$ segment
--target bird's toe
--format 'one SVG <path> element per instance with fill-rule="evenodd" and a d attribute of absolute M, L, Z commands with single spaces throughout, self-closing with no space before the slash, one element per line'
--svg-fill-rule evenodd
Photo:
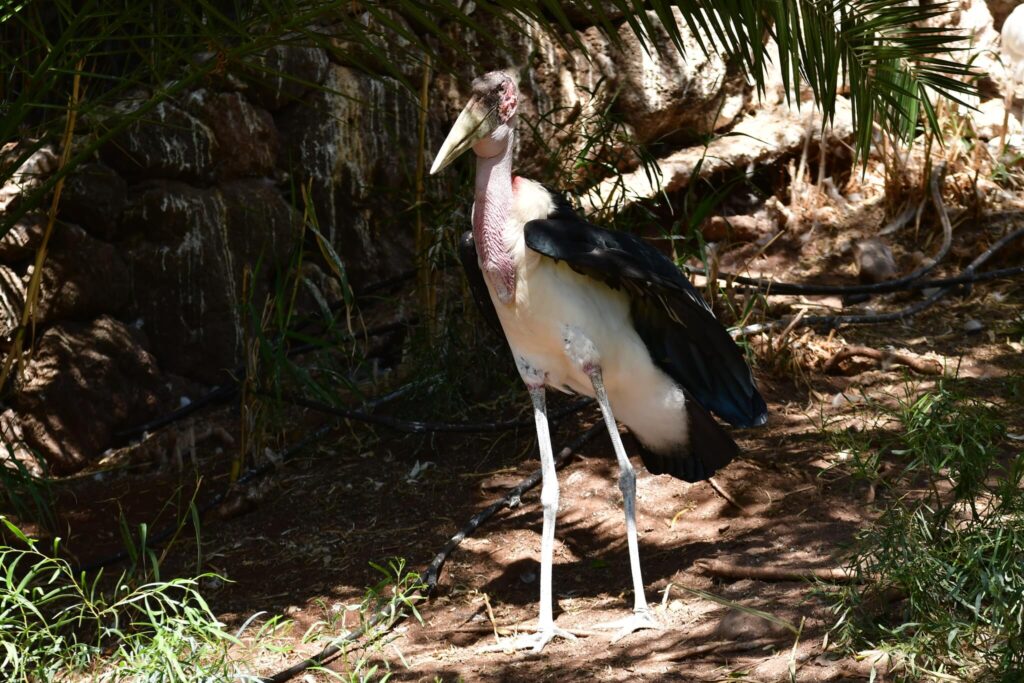
<path fill-rule="evenodd" d="M 636 611 L 628 617 L 596 625 L 595 628 L 605 630 L 612 630 L 616 632 L 611 639 L 612 644 L 617 642 L 626 636 L 639 630 L 660 630 L 664 628 L 650 609 Z"/>
<path fill-rule="evenodd" d="M 479 651 L 484 652 L 510 652 L 522 650 L 529 650 L 535 653 L 541 652 L 548 643 L 557 637 L 572 641 L 576 640 L 577 636 L 571 632 L 553 625 L 529 634 L 522 634 L 510 639 L 505 639 L 495 644 L 486 646 Z"/>

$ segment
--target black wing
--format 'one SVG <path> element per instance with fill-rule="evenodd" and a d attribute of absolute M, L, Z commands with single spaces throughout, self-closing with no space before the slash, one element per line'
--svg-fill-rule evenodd
<path fill-rule="evenodd" d="M 649 244 L 629 234 L 604 230 L 583 220 L 565 202 L 559 202 L 555 211 L 546 219 L 530 221 L 525 226 L 526 245 L 535 251 L 557 260 L 563 260 L 577 272 L 602 281 L 615 289 L 623 289 L 629 294 L 634 325 L 656 365 L 686 389 L 703 406 L 733 425 L 746 427 L 764 424 L 768 408 L 755 386 L 742 352 L 715 317 L 702 297 L 669 259 Z"/>
<path fill-rule="evenodd" d="M 472 231 L 466 231 L 461 237 L 459 247 L 459 257 L 465 271 L 472 294 L 482 315 L 497 333 L 503 337 L 502 328 L 485 282 L 484 276 L 480 268 Z"/>

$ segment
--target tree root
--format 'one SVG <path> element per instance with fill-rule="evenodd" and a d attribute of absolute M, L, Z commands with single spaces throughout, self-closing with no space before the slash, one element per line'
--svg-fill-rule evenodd
<path fill-rule="evenodd" d="M 767 581 L 794 581 L 817 580 L 832 582 L 858 582 L 868 577 L 857 574 L 845 568 L 838 567 L 814 568 L 783 568 L 766 566 L 762 567 L 736 565 L 726 561 L 705 559 L 694 562 L 694 567 L 708 574 L 724 578 L 739 579 L 749 579 Z"/>
<path fill-rule="evenodd" d="M 905 353 L 895 352 L 854 345 L 846 347 L 840 350 L 824 364 L 823 369 L 827 374 L 834 374 L 840 370 L 840 364 L 845 360 L 856 357 L 866 357 L 877 361 L 880 366 L 885 369 L 897 364 L 906 366 L 921 374 L 932 375 L 942 375 L 942 364 L 933 359 L 925 359 Z"/>

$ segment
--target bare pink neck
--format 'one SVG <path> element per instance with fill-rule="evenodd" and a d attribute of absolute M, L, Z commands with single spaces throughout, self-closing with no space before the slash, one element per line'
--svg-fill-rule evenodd
<path fill-rule="evenodd" d="M 481 267 L 501 303 L 508 304 L 514 299 L 516 284 L 516 269 L 512 256 L 506 247 L 505 234 L 511 219 L 513 202 L 512 165 L 514 142 L 513 135 L 509 134 L 504 151 L 494 157 L 477 157 L 473 221 L 473 234 Z"/>

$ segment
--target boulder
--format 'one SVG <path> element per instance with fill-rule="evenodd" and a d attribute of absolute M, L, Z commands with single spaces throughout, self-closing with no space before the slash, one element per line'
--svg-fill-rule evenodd
<path fill-rule="evenodd" d="M 283 164 L 296 175 L 297 184 L 309 182 L 319 230 L 346 262 L 352 282 L 359 283 L 393 276 L 409 267 L 412 261 L 408 251 L 410 208 L 415 201 L 407 189 L 414 170 L 418 117 L 416 105 L 403 91 L 399 83 L 385 78 L 371 77 L 348 67 L 331 65 L 324 90 L 310 92 L 302 101 L 284 110 L 276 118 L 283 142 Z"/>
<path fill-rule="evenodd" d="M 53 146 L 48 144 L 41 144 L 34 140 L 29 139 L 23 141 L 7 143 L 0 149 L 0 175 L 5 181 L 0 188 L 0 212 L 14 209 L 22 196 L 39 187 L 42 183 L 58 166 L 58 155 Z"/>
<path fill-rule="evenodd" d="M 245 267 L 255 272 L 253 298 L 261 303 L 269 275 L 288 262 L 299 217 L 270 182 L 258 178 L 231 182 L 215 188 L 197 188 L 177 181 L 156 181 L 145 184 L 129 199 L 125 212 L 126 227 L 142 239 L 128 252 L 131 300 L 163 369 L 211 384 L 221 382 L 239 361 L 242 341 L 242 284 Z"/>
<path fill-rule="evenodd" d="M 132 305 L 139 316 L 142 328 L 152 341 L 153 351 L 165 370 L 211 383 L 224 380 L 223 370 L 234 367 L 241 341 L 240 330 L 241 323 L 236 294 L 240 289 L 226 244 L 226 208 L 220 194 L 212 189 L 199 189 L 176 181 L 157 181 L 146 185 L 139 194 L 130 197 L 125 212 L 125 222 L 133 231 L 144 234 L 144 240 L 126 253 L 130 273 Z"/>
<path fill-rule="evenodd" d="M 81 166 L 66 179 L 61 195 L 58 215 L 62 220 L 80 225 L 92 234 L 104 240 L 111 240 L 116 236 L 120 215 L 125 203 L 127 182 L 111 168 L 102 164 L 90 163 Z"/>
<path fill-rule="evenodd" d="M 123 231 L 134 241 L 166 242 L 179 240 L 198 224 L 209 225 L 219 225 L 223 223 L 225 210 L 216 192 L 207 188 L 198 188 L 187 183 L 174 180 L 151 180 L 134 186 L 127 199 L 122 218 Z"/>
<path fill-rule="evenodd" d="M 169 101 L 163 101 L 144 114 L 140 114 L 137 121 L 108 141 L 100 150 L 101 159 L 120 173 L 132 179 L 165 178 L 207 182 L 213 177 L 213 154 L 216 142 L 213 132 L 195 117 Z M 121 113 L 131 114 L 139 109 L 143 100 L 127 100 L 116 106 Z"/>
<path fill-rule="evenodd" d="M 785 104 L 758 109 L 742 117 L 732 129 L 732 135 L 717 137 L 708 144 L 682 148 L 658 159 L 658 174 L 648 175 L 643 168 L 597 184 L 580 197 L 585 214 L 599 214 L 611 207 L 621 210 L 638 201 L 655 197 L 662 192 L 672 193 L 683 190 L 692 182 L 731 169 L 772 163 L 787 154 L 798 154 L 809 131 L 813 144 L 820 144 L 823 127 L 821 113 L 814 111 L 789 109 Z M 853 136 L 852 113 L 850 101 L 840 96 L 836 104 L 835 118 L 823 132 L 830 145 L 845 143 Z"/>
<path fill-rule="evenodd" d="M 129 300 L 127 266 L 115 246 L 92 237 L 78 225 L 60 223 L 55 228 L 41 277 L 36 310 L 36 322 L 47 323 L 68 319 L 88 320 L 104 313 L 118 313 L 124 310 Z M 24 277 L 27 284 L 30 273 Z"/>
<path fill-rule="evenodd" d="M 264 53 L 254 58 L 241 75 L 249 84 L 249 93 L 253 101 L 272 112 L 298 100 L 313 87 L 324 83 L 328 74 L 329 62 L 327 53 L 320 47 L 286 44 L 273 46 Z"/>
<path fill-rule="evenodd" d="M 0 262 L 7 264 L 16 264 L 30 259 L 35 253 L 41 243 L 45 232 L 46 216 L 40 213 L 29 213 L 18 220 L 0 240 Z"/>
<path fill-rule="evenodd" d="M 718 53 L 705 54 L 679 10 L 673 6 L 672 10 L 684 50 L 682 55 L 654 10 L 647 13 L 655 30 L 647 38 L 645 48 L 629 24 L 623 24 L 619 31 L 621 46 L 615 60 L 619 74 L 617 82 L 621 92 L 614 106 L 632 128 L 639 142 L 651 142 L 663 138 L 693 140 L 733 122 L 745 106 L 745 79 L 739 69 L 726 63 Z"/>
<path fill-rule="evenodd" d="M 986 6 L 993 18 L 994 22 L 994 28 L 1000 31 L 1008 15 L 1020 4 L 1020 0 L 987 0 L 987 2 L 981 2 L 981 0 L 976 0 L 970 4 Z"/>
<path fill-rule="evenodd" d="M 0 266 L 0 339 L 5 347 L 11 340 L 11 336 L 20 324 L 25 302 L 26 290 L 26 283 L 15 271 L 6 266 Z"/>
<path fill-rule="evenodd" d="M 35 352 L 17 383 L 12 402 L 20 417 L 24 441 L 44 459 L 50 471 L 58 475 L 72 473 L 97 457 L 111 445 L 114 432 L 154 417 L 162 408 L 161 379 L 156 363 L 139 336 L 124 324 L 107 315 L 87 323 L 67 322 L 51 327 L 39 338 Z"/>
<path fill-rule="evenodd" d="M 7 409 L 0 414 L 0 466 L 19 471 L 34 477 L 39 477 L 45 474 L 44 470 L 37 456 L 26 443 L 20 417 L 11 409 Z"/>
<path fill-rule="evenodd" d="M 276 163 L 279 144 L 277 131 L 270 113 L 249 103 L 243 94 L 238 92 L 213 93 L 203 89 L 190 94 L 186 99 L 186 107 L 193 114 L 213 133 L 217 143 L 214 152 L 214 175 L 219 180 L 229 180 L 235 178 L 272 175 Z"/>
<path fill-rule="evenodd" d="M 296 210 L 284 200 L 277 188 L 267 179 L 245 179 L 223 184 L 219 188 L 225 210 L 227 243 L 236 271 L 247 265 L 254 270 L 259 263 L 265 274 L 287 266 L 302 219 Z"/>

